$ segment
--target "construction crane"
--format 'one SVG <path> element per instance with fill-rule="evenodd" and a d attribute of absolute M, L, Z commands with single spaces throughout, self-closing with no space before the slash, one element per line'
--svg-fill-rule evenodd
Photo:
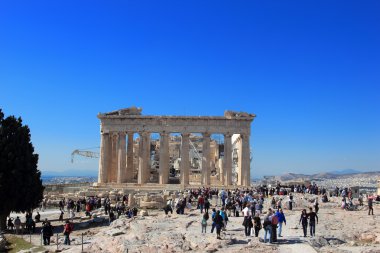
<path fill-rule="evenodd" d="M 74 150 L 71 154 L 71 163 L 75 162 L 74 161 L 75 154 L 76 155 L 78 155 L 90 158 L 99 158 L 99 154 L 100 153 L 91 151 L 84 149 L 78 149 Z M 95 147 L 98 148 L 100 147 Z"/>

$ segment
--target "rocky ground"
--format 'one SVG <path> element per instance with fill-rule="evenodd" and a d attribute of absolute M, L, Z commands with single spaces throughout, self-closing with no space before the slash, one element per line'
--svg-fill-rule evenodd
<path fill-rule="evenodd" d="M 258 238 L 244 236 L 243 217 L 230 217 L 227 229 L 222 235 L 222 240 L 217 240 L 215 232 L 211 234 L 211 223 L 207 228 L 207 234 L 201 234 L 201 215 L 197 209 L 186 210 L 186 215 L 179 215 L 175 214 L 166 216 L 162 211 L 149 211 L 149 216 L 139 216 L 134 219 L 121 218 L 115 221 L 110 225 L 101 217 L 91 220 L 75 220 L 76 228 L 72 235 L 73 242 L 71 246 L 64 246 L 62 232 L 60 235 L 58 249 L 64 252 L 81 252 L 81 238 L 83 232 L 84 244 L 84 252 L 184 252 L 188 251 L 197 252 L 282 252 L 286 253 L 299 252 L 307 253 L 312 252 L 380 252 L 380 231 L 379 220 L 380 206 L 375 205 L 374 216 L 367 215 L 367 206 L 358 211 L 346 211 L 339 208 L 339 199 L 332 199 L 330 203 L 320 203 L 319 221 L 315 238 L 302 237 L 302 228 L 298 223 L 301 209 L 308 207 L 313 196 L 296 195 L 296 206 L 293 211 L 284 210 L 287 220 L 287 225 L 283 227 L 283 237 L 273 244 L 265 244 Z M 45 248 L 52 252 L 56 251 L 56 235 L 52 239 L 52 245 Z M 33 244 L 40 245 L 40 237 L 37 235 L 32 235 Z M 53 226 L 58 227 L 62 225 L 54 221 Z M 58 215 L 50 213 L 50 217 Z M 263 229 L 259 235 L 263 237 Z"/>

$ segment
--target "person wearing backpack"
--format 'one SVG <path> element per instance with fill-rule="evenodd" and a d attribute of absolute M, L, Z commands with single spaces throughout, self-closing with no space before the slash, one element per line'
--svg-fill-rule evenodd
<path fill-rule="evenodd" d="M 65 236 L 64 244 L 66 245 L 70 245 L 70 235 L 73 230 L 73 227 L 72 222 L 71 224 L 69 220 L 66 220 L 66 222 L 64 226 L 64 229 L 63 233 Z"/>
<path fill-rule="evenodd" d="M 212 211 L 212 225 L 211 232 L 212 234 L 216 226 L 215 220 L 216 212 L 215 208 L 213 208 Z"/>
<path fill-rule="evenodd" d="M 221 235 L 221 229 L 222 229 L 224 225 L 223 221 L 223 217 L 221 216 L 219 211 L 217 211 L 214 219 L 216 230 L 217 235 L 217 239 L 221 239 L 220 233 Z"/>
<path fill-rule="evenodd" d="M 265 233 L 264 232 L 264 237 L 263 239 L 265 244 L 267 241 L 267 235 L 269 235 L 269 242 L 272 243 L 272 235 L 271 237 L 272 231 L 272 226 L 270 218 L 271 213 L 269 212 L 264 218 L 263 226 Z"/>
<path fill-rule="evenodd" d="M 277 214 L 272 214 L 271 219 L 272 228 L 272 232 L 271 236 L 272 238 L 272 242 L 277 242 L 277 233 L 276 233 L 279 221 L 277 216 L 275 215 Z"/>
<path fill-rule="evenodd" d="M 222 228 L 224 232 L 226 229 L 226 228 L 228 221 L 228 217 L 226 211 L 225 213 L 225 209 L 223 206 L 220 211 L 220 215 L 222 216 L 223 222 L 223 228 Z"/>

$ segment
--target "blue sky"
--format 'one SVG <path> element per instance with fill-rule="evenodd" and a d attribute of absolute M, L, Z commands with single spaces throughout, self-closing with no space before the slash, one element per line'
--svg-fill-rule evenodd
<path fill-rule="evenodd" d="M 97 174 L 97 160 L 82 160 L 71 165 L 70 154 L 73 149 L 99 146 L 99 122 L 96 116 L 98 112 L 105 112 L 134 105 L 143 107 L 143 114 L 162 115 L 222 115 L 225 109 L 247 111 L 258 115 L 252 125 L 253 175 L 275 174 L 286 172 L 309 173 L 350 168 L 367 171 L 380 170 L 380 1 L 367 1 L 100 1 L 0 1 L 0 106 L 7 115 L 21 116 L 31 129 L 34 146 L 40 155 L 39 168 L 43 171 L 81 172 Z"/>

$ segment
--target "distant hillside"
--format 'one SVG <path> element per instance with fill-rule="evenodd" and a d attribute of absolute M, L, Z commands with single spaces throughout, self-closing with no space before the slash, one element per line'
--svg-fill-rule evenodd
<path fill-rule="evenodd" d="M 380 171 L 370 172 L 361 172 L 353 170 L 346 170 L 344 171 L 340 171 L 328 172 L 320 173 L 309 175 L 305 174 L 289 173 L 285 173 L 281 175 L 277 176 L 273 176 L 263 177 L 265 178 L 274 180 L 279 181 L 288 181 L 307 180 L 314 181 L 312 180 L 327 179 L 335 179 L 353 177 L 353 176 L 358 177 L 380 177 Z"/>

